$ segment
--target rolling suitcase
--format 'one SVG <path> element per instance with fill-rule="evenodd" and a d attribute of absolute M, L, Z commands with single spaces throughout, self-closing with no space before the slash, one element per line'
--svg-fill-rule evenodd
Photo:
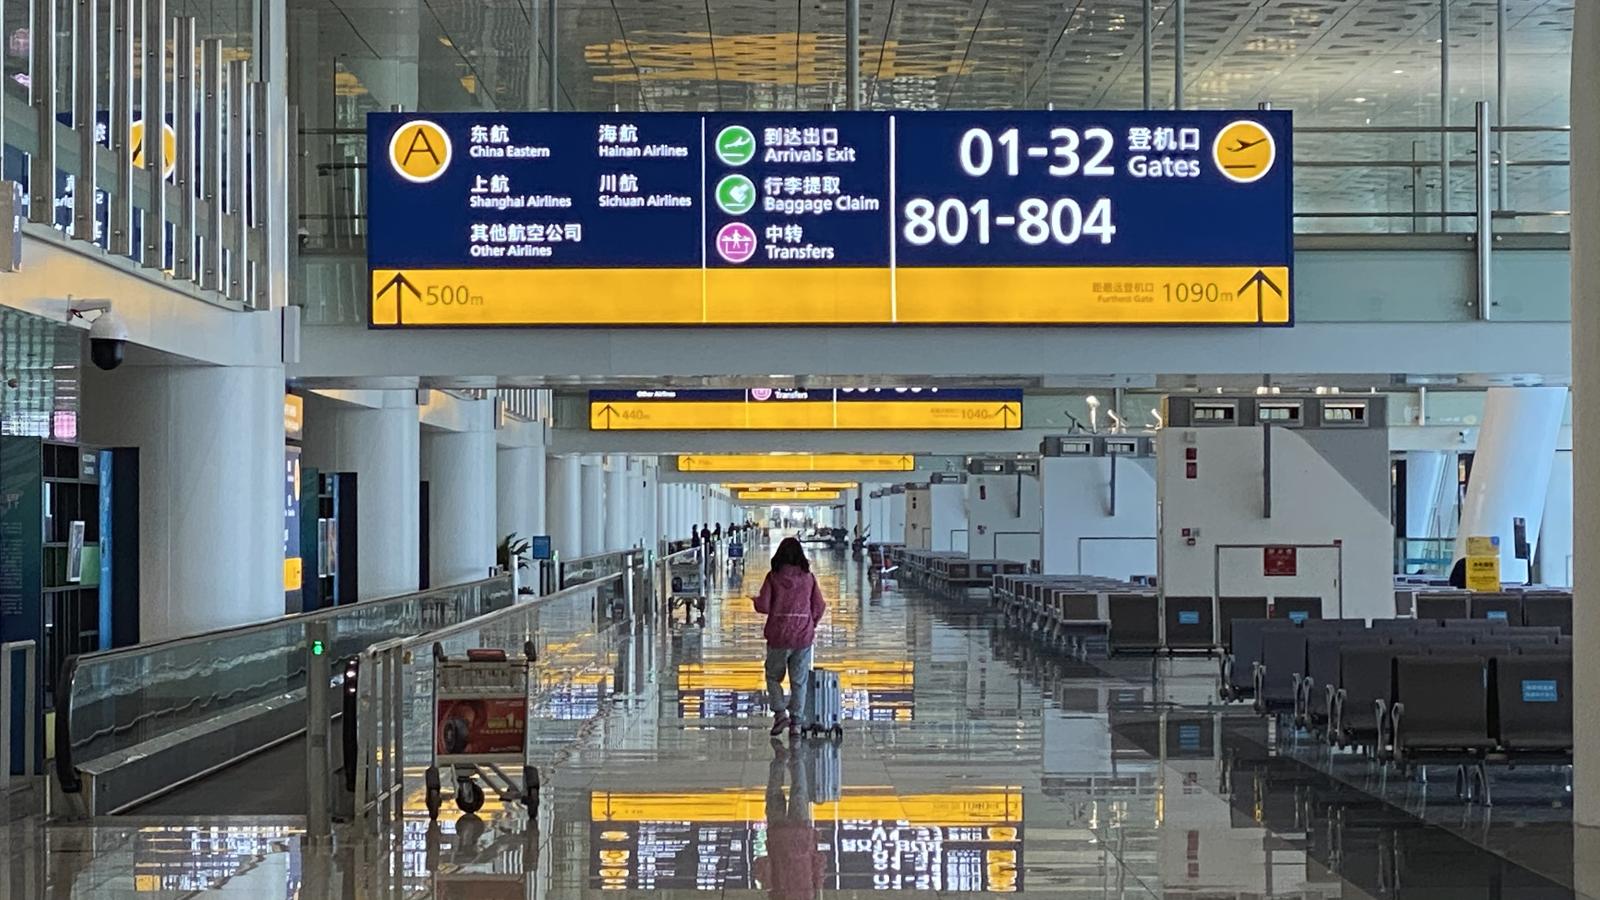
<path fill-rule="evenodd" d="M 809 678 L 804 713 L 805 733 L 814 736 L 831 736 L 836 739 L 842 738 L 842 700 L 838 673 L 820 668 L 812 668 Z"/>

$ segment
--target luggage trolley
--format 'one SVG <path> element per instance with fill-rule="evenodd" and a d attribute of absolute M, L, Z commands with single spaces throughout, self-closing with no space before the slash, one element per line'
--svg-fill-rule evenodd
<path fill-rule="evenodd" d="M 730 541 L 727 548 L 728 565 L 730 576 L 742 578 L 744 569 L 744 544 L 739 541 Z"/>
<path fill-rule="evenodd" d="M 530 694 L 537 681 L 533 671 L 537 656 L 532 642 L 525 642 L 523 660 L 510 659 L 504 650 L 488 648 L 469 650 L 465 658 L 447 658 L 440 643 L 434 643 L 434 734 L 432 763 L 426 771 L 426 804 L 431 818 L 437 818 L 442 804 L 441 768 L 453 771 L 455 803 L 464 813 L 475 813 L 484 805 L 485 793 L 478 780 L 495 789 L 503 801 L 520 801 L 532 811 L 539 803 L 540 778 L 537 768 L 529 762 L 531 736 L 529 726 Z"/>
<path fill-rule="evenodd" d="M 700 560 L 685 562 L 671 562 L 669 572 L 668 616 L 681 605 L 686 611 L 692 607 L 704 614 L 706 606 L 705 571 Z"/>

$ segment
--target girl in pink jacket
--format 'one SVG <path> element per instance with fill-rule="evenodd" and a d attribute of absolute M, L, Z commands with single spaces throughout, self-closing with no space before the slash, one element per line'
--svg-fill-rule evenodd
<path fill-rule="evenodd" d="M 777 735 L 787 727 L 791 737 L 797 737 L 802 726 L 808 681 L 812 666 L 812 649 L 816 626 L 826 612 L 825 600 L 800 543 L 795 537 L 782 540 L 772 558 L 771 569 L 754 601 L 756 611 L 767 616 L 764 635 L 767 645 L 765 672 L 769 702 L 775 718 L 770 734 Z M 782 684 L 786 673 L 789 681 L 790 694 L 786 705 Z"/>

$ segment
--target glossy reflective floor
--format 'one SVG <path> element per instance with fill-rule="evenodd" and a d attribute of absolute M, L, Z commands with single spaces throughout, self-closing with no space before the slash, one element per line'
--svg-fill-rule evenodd
<path fill-rule="evenodd" d="M 536 819 L 508 806 L 462 819 L 452 806 L 434 828 L 420 807 L 385 840 L 305 847 L 296 818 L 112 819 L 92 825 L 44 825 L 37 815 L 16 820 L 6 829 L 0 886 L 8 897 L 178 898 L 204 894 L 258 898 L 856 897 L 883 890 L 961 898 L 1000 892 L 1055 898 L 1538 900 L 1587 896 L 1571 891 L 1572 839 L 1561 773 L 1528 771 L 1504 781 L 1492 812 L 1457 802 L 1446 770 L 1429 786 L 1383 782 L 1358 762 L 1278 740 L 1246 710 L 1214 708 L 1214 662 L 1203 659 L 1068 662 L 997 626 L 985 600 L 950 601 L 868 579 L 859 564 L 820 551 L 814 565 L 832 605 L 817 644 L 817 664 L 840 671 L 848 720 L 842 742 L 771 740 L 761 692 L 761 621 L 748 604 L 765 566 L 726 584 L 700 621 L 657 622 L 640 630 L 616 654 L 614 676 L 589 694 L 546 706 L 549 786 Z"/>

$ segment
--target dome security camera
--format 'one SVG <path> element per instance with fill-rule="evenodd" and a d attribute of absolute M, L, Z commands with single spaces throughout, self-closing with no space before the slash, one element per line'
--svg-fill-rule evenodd
<path fill-rule="evenodd" d="M 87 313 L 97 313 L 89 328 L 90 356 L 92 362 L 101 370 L 110 371 L 119 367 L 124 360 L 129 331 L 125 323 L 113 310 L 111 300 L 81 300 L 74 302 L 68 307 L 67 320 L 87 318 Z"/>
<path fill-rule="evenodd" d="M 110 371 L 119 367 L 124 360 L 129 333 L 126 325 L 114 312 L 108 309 L 99 316 L 92 324 L 89 332 L 91 361 L 100 369 Z"/>

